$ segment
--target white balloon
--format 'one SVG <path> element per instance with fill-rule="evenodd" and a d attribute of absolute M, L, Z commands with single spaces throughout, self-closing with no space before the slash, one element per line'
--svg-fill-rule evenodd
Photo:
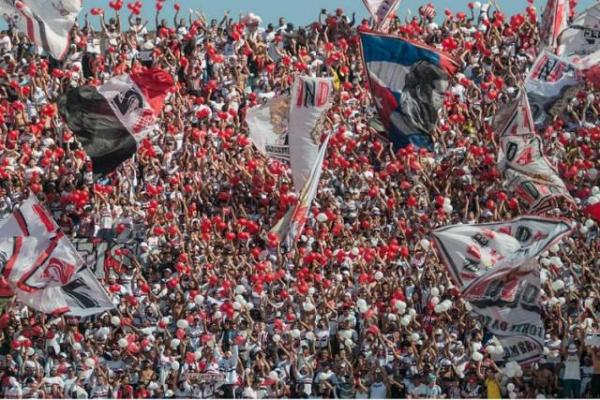
<path fill-rule="evenodd" d="M 425 250 L 429 249 L 430 245 L 430 241 L 427 239 L 422 239 L 420 242 L 422 248 Z"/>
<path fill-rule="evenodd" d="M 315 334 L 311 331 L 310 331 L 306 333 L 305 336 L 307 340 L 314 341 L 316 340 L 316 338 Z"/>
<path fill-rule="evenodd" d="M 406 315 L 401 318 L 400 322 L 402 326 L 408 326 L 410 324 L 411 320 L 410 316 Z"/>
<path fill-rule="evenodd" d="M 408 312 L 411 317 L 414 317 L 416 314 L 416 310 L 413 308 L 409 308 Z"/>
<path fill-rule="evenodd" d="M 591 219 L 587 219 L 585 222 L 585 226 L 588 228 L 590 228 L 594 226 L 595 223 L 596 222 Z"/>
<path fill-rule="evenodd" d="M 351 250 L 351 253 L 355 256 L 359 255 L 360 251 L 357 247 L 353 247 Z"/>
<path fill-rule="evenodd" d="M 433 296 L 430 301 L 432 305 L 437 305 L 440 301 L 439 297 L 435 296 Z"/>
<path fill-rule="evenodd" d="M 547 258 L 542 258 L 541 257 L 540 262 L 543 266 L 549 266 L 550 264 L 550 260 Z"/>
<path fill-rule="evenodd" d="M 278 334 L 274 334 L 272 338 L 273 342 L 278 343 L 281 339 L 281 338 Z"/>
<path fill-rule="evenodd" d="M 176 338 L 175 338 L 171 340 L 170 345 L 172 349 L 177 349 L 180 344 L 180 340 Z"/>
<path fill-rule="evenodd" d="M 448 214 L 452 213 L 453 209 L 453 206 L 449 204 L 444 204 L 443 209 L 446 214 Z"/>
<path fill-rule="evenodd" d="M 450 205 L 451 203 L 451 199 L 447 197 L 445 197 L 443 201 L 443 205 Z"/>
<path fill-rule="evenodd" d="M 115 326 L 120 326 L 120 318 L 117 316 L 112 316 L 111 319 L 111 324 Z"/>
<path fill-rule="evenodd" d="M 560 279 L 558 279 L 552 283 L 552 288 L 554 291 L 558 291 L 563 289 L 565 285 L 564 281 Z"/>
<path fill-rule="evenodd" d="M 232 306 L 234 310 L 240 310 L 241 308 L 241 304 L 238 302 L 236 301 L 232 303 Z"/>
<path fill-rule="evenodd" d="M 420 338 L 419 334 L 417 333 L 412 333 L 411 336 L 411 340 L 415 342 L 419 340 Z"/>
<path fill-rule="evenodd" d="M 356 303 L 356 304 L 359 309 L 364 308 L 368 306 L 366 301 L 364 299 L 360 298 L 359 298 Z"/>
<path fill-rule="evenodd" d="M 222 313 L 220 311 L 216 311 L 214 315 L 214 319 L 219 320 L 222 318 Z"/>
<path fill-rule="evenodd" d="M 549 250 L 550 250 L 551 253 L 558 253 L 560 249 L 560 248 L 558 244 L 555 244 L 551 246 Z"/>
<path fill-rule="evenodd" d="M 94 359 L 92 358 L 87 358 L 85 361 L 85 365 L 90 368 L 94 368 L 96 363 Z"/>
<path fill-rule="evenodd" d="M 174 369 L 174 371 L 178 370 L 180 366 L 179 362 L 175 360 L 175 361 L 172 362 L 170 366 L 173 371 Z"/>
<path fill-rule="evenodd" d="M 433 287 L 430 292 L 432 296 L 439 296 L 440 292 L 438 288 L 437 287 Z"/>
<path fill-rule="evenodd" d="M 593 186 L 591 191 L 592 195 L 595 195 L 593 196 L 600 194 L 600 187 L 596 186 Z"/>
<path fill-rule="evenodd" d="M 328 221 L 328 218 L 326 214 L 324 213 L 319 213 L 316 218 L 318 222 L 322 223 Z"/>
<path fill-rule="evenodd" d="M 588 227 L 584 226 L 581 226 L 579 230 L 579 231 L 582 235 L 586 235 L 588 232 Z"/>
<path fill-rule="evenodd" d="M 196 295 L 194 299 L 195 304 L 200 305 L 202 305 L 204 302 L 204 296 L 200 295 Z"/>
<path fill-rule="evenodd" d="M 510 391 L 514 391 L 515 387 L 516 386 L 512 383 L 509 383 L 507 386 L 507 390 Z"/>
<path fill-rule="evenodd" d="M 480 9 L 482 5 L 481 4 L 479 1 L 477 1 L 473 3 L 473 8 L 476 9 Z"/>
<path fill-rule="evenodd" d="M 177 327 L 181 329 L 187 329 L 189 326 L 189 322 L 185 319 L 181 319 L 177 321 Z"/>
<path fill-rule="evenodd" d="M 407 305 L 404 301 L 400 300 L 397 300 L 395 305 L 396 305 L 397 310 L 401 312 L 403 314 L 406 309 Z"/>
<path fill-rule="evenodd" d="M 246 292 L 246 290 L 244 286 L 242 285 L 237 285 L 235 289 L 235 293 L 238 294 L 242 294 Z"/>
<path fill-rule="evenodd" d="M 438 304 L 434 306 L 434 312 L 438 314 L 444 312 L 443 306 L 440 304 Z"/>
<path fill-rule="evenodd" d="M 296 339 L 300 337 L 301 333 L 299 329 L 292 329 L 294 330 L 290 331 L 290 336 L 291 334 L 292 338 Z"/>
<path fill-rule="evenodd" d="M 118 344 L 120 348 L 126 348 L 128 346 L 128 342 L 127 339 L 123 338 L 122 338 L 118 340 Z"/>
<path fill-rule="evenodd" d="M 599 173 L 598 169 L 594 168 L 590 168 L 587 172 L 588 173 L 588 177 L 591 181 L 595 181 L 597 178 L 599 174 Z"/>
<path fill-rule="evenodd" d="M 81 344 L 77 342 L 74 342 L 72 346 L 75 351 L 80 351 L 82 348 Z M 34 350 L 32 349 L 34 348 L 28 348 L 28 353 L 30 349 L 32 352 L 32 354 L 29 354 L 27 355 L 33 355 Z"/>
<path fill-rule="evenodd" d="M 375 280 L 379 281 L 380 280 L 383 278 L 383 273 L 381 271 L 377 271 L 374 275 Z"/>
<path fill-rule="evenodd" d="M 312 303 L 306 302 L 304 304 L 303 302 L 303 307 L 304 311 L 308 312 L 312 312 L 315 308 L 315 307 Z"/>
<path fill-rule="evenodd" d="M 279 376 L 276 371 L 271 371 L 268 376 L 269 379 L 273 381 L 277 381 L 279 380 Z"/>

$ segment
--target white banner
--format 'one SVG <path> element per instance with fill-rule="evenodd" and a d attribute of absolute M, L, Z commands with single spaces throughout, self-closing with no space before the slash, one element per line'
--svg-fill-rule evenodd
<path fill-rule="evenodd" d="M 329 140 L 331 135 L 328 135 L 321 147 L 314 165 L 313 166 L 309 179 L 303 188 L 296 205 L 288 211 L 285 215 L 270 231 L 277 234 L 280 242 L 287 250 L 291 249 L 298 238 L 306 222 L 311 205 L 318 192 L 318 188 L 322 170 L 322 166 L 326 153 Z"/>
<path fill-rule="evenodd" d="M 400 0 L 363 0 L 364 3 L 367 9 L 375 21 L 375 25 L 377 29 L 380 29 L 390 14 L 397 9 L 400 3 Z"/>
<path fill-rule="evenodd" d="M 569 28 L 562 33 L 559 40 L 560 44 L 563 49 L 561 55 L 567 58 L 579 68 L 586 69 L 595 66 L 600 60 L 600 3 L 595 4 L 577 16 L 571 24 Z"/>
<path fill-rule="evenodd" d="M 464 291 L 468 291 L 471 283 L 489 273 L 501 273 L 512 269 L 523 264 L 536 257 L 548 247 L 559 240 L 571 231 L 570 223 L 564 220 L 555 219 L 533 216 L 525 216 L 506 222 L 469 225 L 459 224 L 436 229 L 433 233 L 437 251 L 446 264 L 456 284 Z"/>
<path fill-rule="evenodd" d="M 505 185 L 510 193 L 511 193 L 528 206 L 528 211 L 538 211 L 548 205 L 550 200 L 557 197 L 564 197 L 570 201 L 573 201 L 564 183 L 545 157 L 542 148 L 542 142 L 539 136 L 532 134 L 527 135 L 505 136 L 500 138 L 499 169 L 505 173 Z"/>
<path fill-rule="evenodd" d="M 290 100 L 290 96 L 279 96 L 270 100 L 265 104 L 248 110 L 246 119 L 250 132 L 249 136 L 256 147 L 261 153 L 268 157 L 289 161 L 288 128 L 289 120 Z"/>
<path fill-rule="evenodd" d="M 525 363 L 534 361 L 541 356 L 543 348 L 545 335 L 544 325 L 540 315 L 541 310 L 539 299 L 541 291 L 540 274 L 536 264 L 534 260 L 529 264 L 498 273 L 491 273 L 472 283 L 468 291 L 462 293 L 463 297 L 471 304 L 474 313 L 479 315 L 482 324 L 487 330 L 498 338 L 504 350 L 504 358 L 508 361 L 514 361 Z"/>
<path fill-rule="evenodd" d="M 84 260 L 70 241 L 66 238 L 45 208 L 32 195 L 17 208 L 10 217 L 0 223 L 0 272 L 6 285 L 0 285 L 0 297 L 7 297 L 12 294 L 25 304 L 39 311 L 47 313 L 65 313 L 75 316 L 88 316 L 114 308 L 109 296 L 92 273 L 84 264 Z"/>
<path fill-rule="evenodd" d="M 0 12 L 9 18 L 15 20 L 18 29 L 23 32 L 39 47 L 56 59 L 62 59 L 67 51 L 70 40 L 70 32 L 82 8 L 81 0 L 18 0 L 14 1 L 0 1 Z"/>
<path fill-rule="evenodd" d="M 322 127 L 322 121 L 332 104 L 333 90 L 333 82 L 332 78 L 297 77 L 294 83 L 290 100 L 289 133 L 290 159 L 294 186 L 297 193 L 301 191 L 309 177 L 318 157 Z"/>
<path fill-rule="evenodd" d="M 546 51 L 542 51 L 531 68 L 524 85 L 531 108 L 532 115 L 535 123 L 539 125 L 543 124 L 552 117 L 561 114 L 566 104 L 570 99 L 569 89 L 579 84 L 578 73 L 573 64 Z"/>

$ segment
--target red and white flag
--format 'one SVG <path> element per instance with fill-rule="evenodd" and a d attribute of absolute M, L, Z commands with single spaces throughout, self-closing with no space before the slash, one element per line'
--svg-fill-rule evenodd
<path fill-rule="evenodd" d="M 504 222 L 468 225 L 462 224 L 452 225 L 437 229 L 433 232 L 433 236 L 437 251 L 447 266 L 449 271 L 455 283 L 466 293 L 472 284 L 478 279 L 491 273 L 496 274 L 511 270 L 535 258 L 547 248 L 572 231 L 569 221 L 533 216 L 524 216 L 513 220 Z"/>
<path fill-rule="evenodd" d="M 400 0 L 363 0 L 363 1 L 369 12 L 372 16 L 375 22 L 376 30 L 379 30 L 391 14 L 393 12 L 397 9 L 400 3 Z"/>
<path fill-rule="evenodd" d="M 156 124 L 164 105 L 165 98 L 174 84 L 173 77 L 165 71 L 158 69 L 149 69 L 113 77 L 98 88 L 87 86 L 74 88 L 59 99 L 59 111 L 66 121 L 69 128 L 73 131 L 92 161 L 94 173 L 100 175 L 110 173 L 124 161 L 128 159 L 136 152 L 139 143 L 156 129 Z"/>
<path fill-rule="evenodd" d="M 15 0 L 0 2 L 0 13 L 10 16 L 15 20 L 19 30 L 27 34 L 32 42 L 56 59 L 62 59 L 67 51 L 70 40 L 70 32 L 82 8 L 82 0 Z"/>
<path fill-rule="evenodd" d="M 0 223 L 0 298 L 17 297 L 20 301 L 34 309 L 46 313 L 65 313 L 75 316 L 86 316 L 95 314 L 115 308 L 110 299 L 91 271 L 85 265 L 83 259 L 71 242 L 61 231 L 46 209 L 37 200 L 34 196 L 30 196 L 20 207 L 13 211 L 12 215 Z"/>
<path fill-rule="evenodd" d="M 562 51 L 559 46 L 559 39 L 562 32 L 568 28 L 569 8 L 569 0 L 548 0 L 546 7 L 542 15 L 542 20 L 540 33 L 541 39 L 541 45 L 549 48 L 558 55 L 560 55 Z"/>

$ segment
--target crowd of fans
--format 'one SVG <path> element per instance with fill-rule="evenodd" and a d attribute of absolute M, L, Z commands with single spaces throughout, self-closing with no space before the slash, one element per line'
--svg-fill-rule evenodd
<path fill-rule="evenodd" d="M 518 201 L 507 194 L 497 165 L 498 141 L 490 122 L 502 105 L 514 101 L 539 48 L 539 10 L 523 1 L 524 12 L 510 17 L 497 8 L 472 4 L 465 12 L 422 12 L 414 17 L 394 18 L 386 28 L 389 34 L 429 44 L 452 54 L 463 63 L 461 72 L 452 78 L 434 135 L 434 153 L 408 147 L 396 153 L 381 134 L 361 61 L 358 32 L 370 30 L 370 22 L 346 15 L 343 10 L 322 10 L 315 23 L 297 27 L 283 19 L 268 25 L 254 15 L 208 20 L 202 13 L 190 11 L 187 20 L 177 5 L 173 25 L 161 18 L 160 2 L 153 22 L 145 21 L 116 1 L 104 10 L 94 9 L 73 29 L 69 51 L 62 62 L 46 58 L 13 26 L 0 34 L 0 215 L 5 216 L 32 191 L 46 204 L 65 233 L 73 238 L 98 238 L 130 248 L 110 270 L 97 272 L 117 307 L 112 313 L 84 319 L 39 314 L 13 300 L 0 318 L 0 391 L 4 398 L 302 397 L 307 398 L 600 397 L 600 353 L 585 339 L 598 328 L 600 246 L 597 224 L 582 213 L 581 206 L 589 196 L 598 194 L 600 89 L 586 82 L 561 114 L 540 131 L 549 161 L 555 166 L 578 204 L 549 210 L 578 222 L 573 234 L 541 258 L 543 288 L 542 313 L 547 335 L 542 359 L 510 375 L 486 348 L 495 342 L 469 310 L 428 241 L 430 229 L 448 224 L 506 220 L 526 212 Z M 295 201 L 289 166 L 266 158 L 252 146 L 244 119 L 248 109 L 274 96 L 288 92 L 296 74 L 336 77 L 337 92 L 322 133 L 333 132 L 318 193 L 302 236 L 292 251 L 284 251 L 268 231 Z M 160 131 L 142 142 L 135 157 L 112 174 L 95 181 L 86 154 L 58 115 L 57 98 L 72 87 L 101 84 L 111 77 L 144 66 L 161 67 L 178 79 L 160 119 Z M 445 300 L 450 305 L 445 312 L 434 306 Z M 483 361 L 472 359 L 473 352 L 484 353 Z M 131 12 L 125 24 L 118 15 Z"/>

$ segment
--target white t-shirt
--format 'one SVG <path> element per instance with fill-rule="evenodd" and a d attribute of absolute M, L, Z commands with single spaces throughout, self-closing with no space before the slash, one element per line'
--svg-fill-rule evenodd
<path fill-rule="evenodd" d="M 565 366 L 563 379 L 568 380 L 566 379 L 575 380 L 581 380 L 580 361 L 578 354 L 568 354 L 565 361 Z"/>

